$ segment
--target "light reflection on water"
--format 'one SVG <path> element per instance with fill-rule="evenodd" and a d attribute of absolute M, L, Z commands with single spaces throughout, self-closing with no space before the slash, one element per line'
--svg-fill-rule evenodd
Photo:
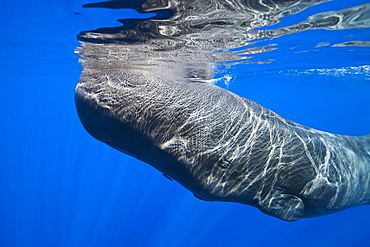
<path fill-rule="evenodd" d="M 358 47 L 369 47 L 368 35 L 342 38 L 339 42 L 335 41 L 320 40 L 310 49 L 300 48 L 300 43 L 285 44 L 281 45 L 280 37 L 311 30 L 331 30 L 364 29 L 370 27 L 370 4 L 365 4 L 341 10 L 318 13 L 309 16 L 306 20 L 286 26 L 275 25 L 281 23 L 282 18 L 297 14 L 315 6 L 329 2 L 325 0 L 313 1 L 242 1 L 238 0 L 230 1 L 174 1 L 111 1 L 84 5 L 84 7 L 98 7 L 115 9 L 124 8 L 132 8 L 141 13 L 150 13 L 156 16 L 143 19 L 119 19 L 123 25 L 119 27 L 105 27 L 92 31 L 81 32 L 79 36 L 83 48 L 77 51 L 82 58 L 81 62 L 85 68 L 92 67 L 102 69 L 143 69 L 169 76 L 187 77 L 193 80 L 201 80 L 210 81 L 213 77 L 215 72 L 221 72 L 230 66 L 238 64 L 269 64 L 277 60 L 279 54 L 277 50 L 283 48 L 297 54 L 307 52 L 314 52 L 321 48 L 330 47 L 349 47 L 354 50 Z"/>

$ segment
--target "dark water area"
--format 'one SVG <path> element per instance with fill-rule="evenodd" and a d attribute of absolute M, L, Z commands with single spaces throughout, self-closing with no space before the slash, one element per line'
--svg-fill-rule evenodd
<path fill-rule="evenodd" d="M 166 27 L 178 26 L 181 31 L 176 39 L 186 39 L 192 23 L 177 23 L 163 24 L 164 20 L 174 13 L 171 8 L 158 14 L 156 9 L 149 11 L 137 8 L 133 1 L 120 1 L 125 9 L 103 8 L 99 6 L 81 7 L 92 2 L 80 1 L 15 1 L 3 2 L 0 17 L 1 28 L 0 33 L 1 43 L 0 62 L 2 93 L 0 100 L 2 121 L 0 132 L 0 246 L 237 246 L 369 246 L 369 206 L 355 207 L 330 215 L 288 223 L 266 215 L 252 207 L 240 204 L 201 201 L 177 183 L 167 179 L 149 165 L 123 154 L 92 138 L 83 128 L 76 113 L 74 101 L 74 89 L 82 69 L 74 50 L 82 45 L 77 39 L 92 46 L 102 43 L 84 39 L 80 35 L 95 33 L 97 29 L 106 28 L 100 35 L 106 35 L 122 30 L 122 24 L 133 18 L 160 23 Z M 354 135 L 370 134 L 369 17 L 369 4 L 364 0 L 341 1 L 306 1 L 313 4 L 289 14 L 265 25 L 257 25 L 246 30 L 236 28 L 246 18 L 232 14 L 233 22 L 224 22 L 230 18 L 230 13 L 217 16 L 218 25 L 228 25 L 244 34 L 243 40 L 226 35 L 213 35 L 214 39 L 228 37 L 228 42 L 218 42 L 219 50 L 206 50 L 211 46 L 192 46 L 190 60 L 181 59 L 184 64 L 209 63 L 218 65 L 211 68 L 212 73 L 205 77 L 193 72 L 192 77 L 213 83 L 254 101 L 291 120 L 310 127 L 337 134 Z M 365 6 L 365 12 L 337 25 L 307 29 L 297 32 L 284 28 L 294 26 L 322 13 L 353 8 L 357 6 Z M 122 39 L 118 42 L 106 39 L 105 45 L 113 47 L 128 45 Z M 257 39 L 248 35 L 262 34 L 272 30 L 269 34 Z M 242 51 L 244 58 L 236 63 L 237 51 Z M 199 36 L 192 36 L 195 41 L 212 39 Z M 275 6 L 272 1 L 263 1 L 263 6 Z M 290 5 L 299 1 L 274 1 Z M 261 5 L 258 1 L 245 1 Z M 141 57 L 137 61 L 149 61 Z M 231 41 L 238 45 L 230 46 Z M 108 56 L 113 53 L 102 53 Z"/>

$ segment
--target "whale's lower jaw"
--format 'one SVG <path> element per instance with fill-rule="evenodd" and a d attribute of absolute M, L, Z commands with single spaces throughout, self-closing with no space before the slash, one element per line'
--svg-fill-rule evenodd
<path fill-rule="evenodd" d="M 362 137 L 350 137 L 335 135 L 311 129 L 292 122 L 250 101 L 208 83 L 185 83 L 162 81 L 140 81 L 140 85 L 128 84 L 129 74 L 119 79 L 124 85 L 115 84 L 113 87 L 99 76 L 93 76 L 99 81 L 91 81 L 84 71 L 75 91 L 76 107 L 80 118 L 86 130 L 95 138 L 122 152 L 135 157 L 151 165 L 158 170 L 177 181 L 200 198 L 211 201 L 226 201 L 247 204 L 259 208 L 262 212 L 287 221 L 295 221 L 301 218 L 318 216 L 333 213 L 349 207 L 370 203 L 370 136 Z"/>

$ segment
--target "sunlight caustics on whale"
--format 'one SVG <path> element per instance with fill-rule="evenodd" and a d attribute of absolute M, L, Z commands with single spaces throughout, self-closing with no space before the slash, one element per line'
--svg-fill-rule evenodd
<path fill-rule="evenodd" d="M 76 106 L 82 124 L 92 136 L 118 150 L 142 160 L 177 181 L 199 198 L 206 200 L 234 202 L 255 206 L 265 213 L 287 221 L 328 214 L 351 207 L 370 203 L 370 136 L 354 137 L 327 133 L 297 124 L 251 101 L 215 85 L 214 75 L 224 67 L 240 64 L 266 64 L 274 62 L 274 58 L 261 60 L 254 56 L 277 49 L 274 43 L 258 46 L 259 42 L 299 32 L 316 29 L 337 30 L 352 28 L 368 28 L 370 24 L 369 14 L 370 4 L 312 15 L 303 22 L 270 30 L 263 28 L 279 23 L 281 18 L 301 12 L 313 6 L 328 1 L 243 1 L 239 0 L 187 1 L 176 0 L 170 1 L 112 1 L 88 4 L 84 7 L 131 8 L 141 13 L 155 13 L 154 17 L 143 19 L 121 19 L 122 26 L 82 32 L 78 36 L 82 46 L 76 50 L 84 67 L 75 91 Z M 365 43 L 354 40 L 353 45 Z"/>

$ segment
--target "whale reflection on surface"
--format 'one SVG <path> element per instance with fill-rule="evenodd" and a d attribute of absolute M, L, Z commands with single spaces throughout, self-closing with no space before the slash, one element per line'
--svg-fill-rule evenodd
<path fill-rule="evenodd" d="M 177 181 L 203 200 L 236 202 L 254 206 L 267 214 L 289 221 L 332 213 L 349 207 L 370 204 L 370 136 L 354 137 L 331 134 L 306 127 L 293 122 L 253 102 L 214 85 L 215 75 L 223 67 L 241 64 L 263 64 L 275 62 L 273 58 L 260 60 L 255 56 L 277 49 L 274 39 L 286 35 L 314 29 L 340 30 L 354 28 L 368 28 L 370 24 L 369 12 L 370 3 L 342 10 L 316 14 L 297 24 L 271 29 L 272 25 L 280 24 L 281 18 L 296 14 L 326 1 L 245 1 L 238 0 L 222 1 L 164 1 L 154 0 L 129 2 L 125 0 L 87 4 L 83 7 L 132 8 L 141 13 L 155 13 L 154 17 L 143 19 L 121 19 L 122 26 L 82 32 L 78 37 L 82 45 L 76 51 L 84 68 L 76 89 L 76 105 L 80 119 L 87 131 L 94 137 L 118 150 L 142 160 Z M 347 44 L 364 46 L 368 43 L 355 40 L 351 42 L 341 42 L 342 47 Z M 266 40 L 271 41 L 266 45 L 257 45 Z"/>

